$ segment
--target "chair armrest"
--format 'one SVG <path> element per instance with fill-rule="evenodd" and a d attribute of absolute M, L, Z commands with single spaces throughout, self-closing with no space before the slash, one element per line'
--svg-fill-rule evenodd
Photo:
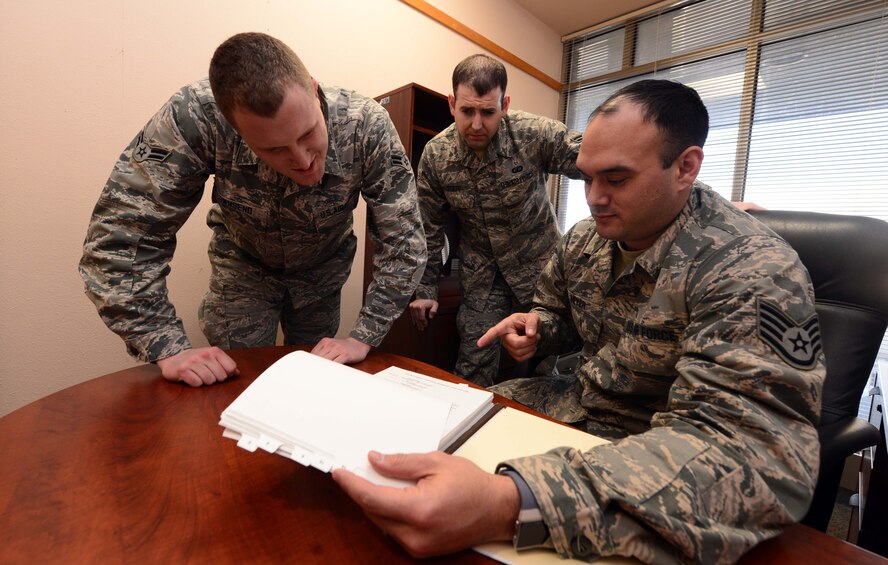
<path fill-rule="evenodd" d="M 860 450 L 878 443 L 880 439 L 879 430 L 867 421 L 857 417 L 850 417 L 821 427 L 818 431 L 821 447 L 821 462 L 830 462 L 830 464 L 844 464 L 845 458 Z"/>

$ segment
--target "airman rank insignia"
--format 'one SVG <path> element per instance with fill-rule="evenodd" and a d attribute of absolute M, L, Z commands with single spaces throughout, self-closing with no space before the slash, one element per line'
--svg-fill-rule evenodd
<path fill-rule="evenodd" d="M 410 163 L 408 159 L 405 154 L 401 153 L 401 154 L 394 153 L 392 155 L 391 162 L 392 166 L 396 168 L 400 167 L 401 168 L 410 169 L 411 167 Z"/>
<path fill-rule="evenodd" d="M 813 369 L 822 350 L 820 330 L 818 321 L 815 315 L 802 322 L 796 322 L 774 303 L 759 299 L 758 304 L 758 336 L 766 343 L 785 361 L 796 368 L 807 370 Z"/>
<path fill-rule="evenodd" d="M 132 153 L 133 160 L 140 163 L 147 160 L 161 162 L 170 154 L 171 151 L 152 147 L 143 141 L 144 132 L 140 133 Z"/>

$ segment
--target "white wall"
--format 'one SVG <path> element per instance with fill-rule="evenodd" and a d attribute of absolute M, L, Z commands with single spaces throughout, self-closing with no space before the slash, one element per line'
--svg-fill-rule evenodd
<path fill-rule="evenodd" d="M 91 378 L 134 365 L 120 340 L 104 326 L 86 296 L 76 268 L 91 211 L 117 156 L 152 114 L 182 85 L 205 75 L 214 48 L 233 33 L 262 30 L 288 42 L 318 79 L 375 96 L 413 81 L 447 94 L 454 64 L 481 48 L 397 0 L 269 0 L 262 2 L 208 0 L 138 2 L 133 0 L 25 1 L 10 0 L 0 3 L 0 302 L 0 416 L 40 397 Z M 435 0 L 432 4 L 554 77 L 559 77 L 561 60 L 560 38 L 510 0 Z M 196 310 L 206 289 L 209 269 L 206 253 L 209 231 L 204 222 L 210 192 L 181 231 L 169 283 L 171 296 L 195 346 L 206 344 L 198 328 Z M 508 66 L 513 107 L 549 116 L 556 115 L 558 93 L 513 67 Z M 362 251 L 343 293 L 343 319 L 339 333 L 348 333 L 360 307 Z M 356 231 L 364 235 L 364 208 L 356 215 Z"/>

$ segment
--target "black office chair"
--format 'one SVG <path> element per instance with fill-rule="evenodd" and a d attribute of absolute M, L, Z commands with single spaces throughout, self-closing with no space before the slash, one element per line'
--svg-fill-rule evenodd
<path fill-rule="evenodd" d="M 749 212 L 781 236 L 795 249 L 812 277 L 827 369 L 822 398 L 822 413 L 819 434 L 821 449 L 820 471 L 811 507 L 802 522 L 825 532 L 832 513 L 845 460 L 851 454 L 878 443 L 879 431 L 866 421 L 857 417 L 860 400 L 872 371 L 888 322 L 888 223 L 874 218 L 805 212 L 767 210 Z"/>

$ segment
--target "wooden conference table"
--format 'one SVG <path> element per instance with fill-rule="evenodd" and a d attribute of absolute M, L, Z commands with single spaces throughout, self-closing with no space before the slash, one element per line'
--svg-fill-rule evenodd
<path fill-rule="evenodd" d="M 271 347 L 231 351 L 242 375 L 223 384 L 197 389 L 164 381 L 154 365 L 144 365 L 96 378 L 44 398 L 0 418 L 0 563 L 343 563 L 414 563 L 412 558 L 370 522 L 327 474 L 261 450 L 251 454 L 220 434 L 219 415 L 258 374 L 281 356 L 297 348 Z M 790 564 L 887 563 L 882 557 L 798 524 L 752 550 L 741 562 Z M 392 365 L 450 380 L 456 377 L 426 364 L 391 354 L 374 353 L 356 367 L 372 373 Z M 425 563 L 492 563 L 486 558 L 470 550 Z"/>

